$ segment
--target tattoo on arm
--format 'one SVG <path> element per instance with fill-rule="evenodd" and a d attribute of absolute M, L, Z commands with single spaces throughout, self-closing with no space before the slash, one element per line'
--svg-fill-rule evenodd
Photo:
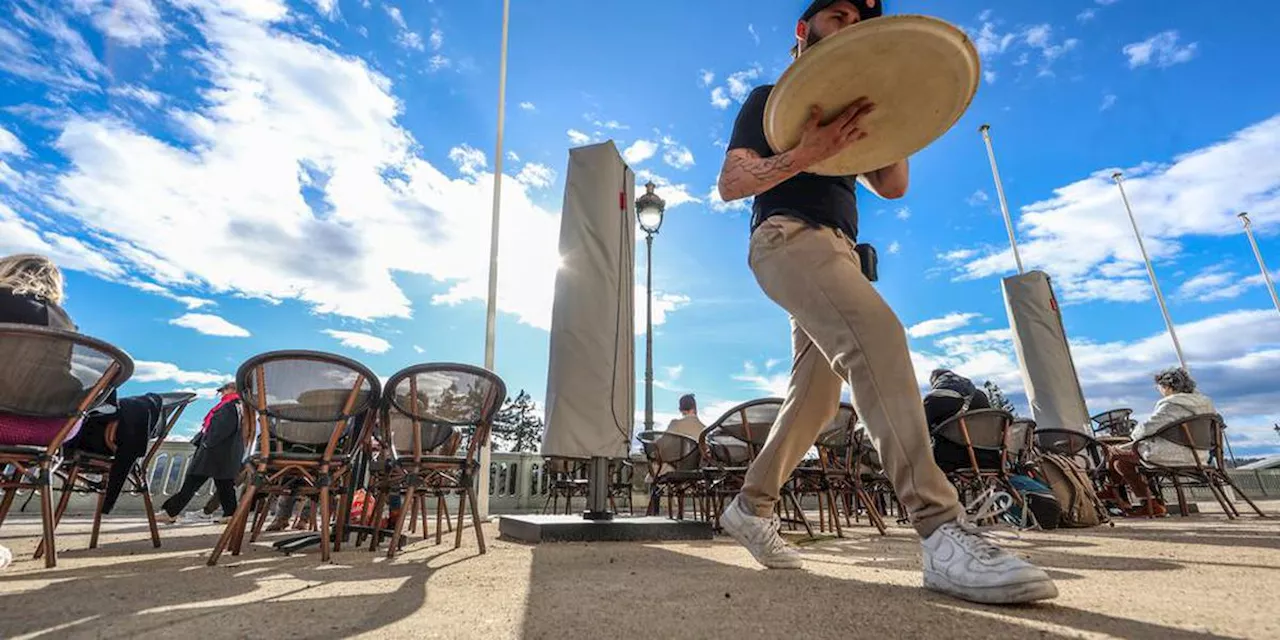
<path fill-rule="evenodd" d="M 798 167 L 794 155 L 788 152 L 767 158 L 762 158 L 754 152 L 744 150 L 741 154 L 734 150 L 727 155 L 721 174 L 719 187 L 722 198 L 727 201 L 757 195 L 798 174 L 803 168 Z"/>

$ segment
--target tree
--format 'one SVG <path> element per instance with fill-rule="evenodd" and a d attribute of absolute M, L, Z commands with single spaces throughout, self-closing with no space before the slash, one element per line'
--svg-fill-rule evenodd
<path fill-rule="evenodd" d="M 1004 394 L 997 384 L 988 379 L 983 386 L 990 402 L 992 408 L 1003 410 L 1017 417 L 1017 411 L 1015 406 Z"/>
<path fill-rule="evenodd" d="M 543 419 L 537 413 L 536 405 L 526 391 L 522 390 L 514 399 L 508 398 L 494 420 L 493 429 L 494 439 L 508 446 L 510 452 L 535 452 L 541 442 L 545 426 Z"/>

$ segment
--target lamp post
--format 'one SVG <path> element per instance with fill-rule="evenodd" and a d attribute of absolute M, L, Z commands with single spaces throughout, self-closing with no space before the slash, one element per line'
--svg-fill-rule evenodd
<path fill-rule="evenodd" d="M 1252 231 L 1252 224 L 1247 212 L 1243 212 L 1238 215 L 1242 222 L 1253 251 L 1261 269 L 1265 284 L 1276 308 L 1280 312 L 1280 298 L 1277 294 L 1274 283 L 1271 279 L 1270 273 L 1264 261 L 1258 245 Z"/>
<path fill-rule="evenodd" d="M 1123 176 L 1122 172 L 1115 172 L 1112 177 L 1119 190 L 1134 231 L 1151 283 L 1179 361 L 1183 370 L 1189 371 L 1176 331 L 1157 280 L 1151 261 L 1145 249 L 1143 239 L 1122 183 Z"/>
<path fill-rule="evenodd" d="M 658 233 L 663 221 L 666 202 L 655 193 L 656 185 L 650 180 L 645 186 L 646 192 L 636 200 L 636 214 L 639 225 L 646 234 L 646 358 L 645 381 L 645 430 L 654 430 L 653 414 L 652 301 L 652 255 L 653 237 Z"/>

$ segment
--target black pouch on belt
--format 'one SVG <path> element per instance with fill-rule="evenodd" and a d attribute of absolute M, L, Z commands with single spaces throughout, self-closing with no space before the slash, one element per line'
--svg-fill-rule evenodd
<path fill-rule="evenodd" d="M 871 282 L 876 282 L 878 279 L 878 261 L 876 249 L 872 245 L 863 243 L 855 245 L 854 250 L 858 257 L 863 275 Z"/>

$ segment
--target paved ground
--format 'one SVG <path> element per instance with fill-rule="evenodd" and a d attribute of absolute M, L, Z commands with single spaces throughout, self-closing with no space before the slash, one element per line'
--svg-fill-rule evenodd
<path fill-rule="evenodd" d="M 866 525 L 853 527 L 844 538 L 804 542 L 805 571 L 762 571 L 732 541 L 670 544 L 569 544 L 534 547 L 496 540 L 496 527 L 488 524 L 489 554 L 479 556 L 470 529 L 460 550 L 417 540 L 392 563 L 362 550 L 343 550 L 331 565 L 321 565 L 316 551 L 287 557 L 260 544 L 212 569 L 203 563 L 218 531 L 212 524 L 164 529 L 162 549 L 151 549 L 142 520 L 110 519 L 100 549 L 88 551 L 87 522 L 69 519 L 59 530 L 60 566 L 48 571 L 31 557 L 39 520 L 15 518 L 0 529 L 0 543 L 12 548 L 20 561 L 0 573 L 0 638 L 258 637 L 625 638 L 849 638 L 853 637 L 1024 638 L 1280 638 L 1280 520 L 1228 521 L 1206 504 L 1207 515 L 1151 521 L 1123 521 L 1114 528 L 1026 534 L 1011 546 L 1053 572 L 1063 595 L 1051 604 L 1000 609 L 962 603 L 921 590 L 918 545 L 909 530 L 898 527 L 882 538 Z M 1280 503 L 1269 503 L 1267 512 L 1280 514 Z"/>

